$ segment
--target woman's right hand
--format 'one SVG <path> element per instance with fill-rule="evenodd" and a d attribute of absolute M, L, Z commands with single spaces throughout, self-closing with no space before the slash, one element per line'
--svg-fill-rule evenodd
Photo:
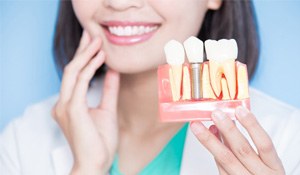
<path fill-rule="evenodd" d="M 86 31 L 84 31 L 78 48 L 72 61 L 65 67 L 63 75 L 61 89 L 59 99 L 52 111 L 53 116 L 61 128 L 69 144 L 73 154 L 74 162 L 72 170 L 72 174 L 106 174 L 111 165 L 117 148 L 118 135 L 117 111 L 116 113 L 119 85 L 119 74 L 111 70 L 107 71 L 104 83 L 102 95 L 102 100 L 99 106 L 95 108 L 88 108 L 86 97 L 90 81 L 98 68 L 104 63 L 105 57 L 104 53 L 101 49 L 101 38 L 96 38 L 92 40 Z"/>

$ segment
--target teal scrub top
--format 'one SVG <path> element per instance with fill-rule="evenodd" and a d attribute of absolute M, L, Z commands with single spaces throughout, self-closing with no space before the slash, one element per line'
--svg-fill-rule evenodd
<path fill-rule="evenodd" d="M 166 174 L 179 175 L 180 173 L 181 163 L 183 152 L 184 145 L 186 136 L 186 132 L 188 127 L 188 123 L 186 123 L 173 137 L 165 146 L 159 154 L 145 167 L 137 174 L 140 175 L 145 175 L 162 174 Z M 110 170 L 110 174 L 113 175 L 123 175 L 120 171 L 118 167 L 118 156 L 116 156 L 114 160 L 113 164 Z"/>

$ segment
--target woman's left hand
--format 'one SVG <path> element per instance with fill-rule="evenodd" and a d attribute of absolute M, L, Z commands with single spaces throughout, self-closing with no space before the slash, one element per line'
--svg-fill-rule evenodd
<path fill-rule="evenodd" d="M 266 132 L 258 122 L 253 114 L 243 107 L 238 107 L 236 110 L 236 118 L 247 131 L 254 143 L 258 153 L 252 148 L 248 141 L 236 126 L 232 120 L 221 111 L 217 111 L 213 112 L 212 117 L 214 124 L 208 129 L 200 122 L 192 122 L 191 127 L 193 132 L 201 143 L 209 150 L 214 157 L 220 174 L 223 175 L 246 175 L 250 174 L 261 175 L 282 175 L 286 173 L 270 138 Z"/>

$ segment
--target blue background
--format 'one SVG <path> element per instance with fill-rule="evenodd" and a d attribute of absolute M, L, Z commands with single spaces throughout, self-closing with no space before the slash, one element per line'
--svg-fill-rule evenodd
<path fill-rule="evenodd" d="M 52 53 L 52 42 L 58 5 L 58 0 L 49 1 L 35 0 L 21 0 L 17 1 L 11 0 L 0 0 L 0 89 L 0 130 L 12 119 L 19 116 L 23 113 L 26 106 L 40 101 L 58 92 L 60 85 L 60 81 L 55 69 Z M 261 38 L 261 52 L 259 66 L 251 85 L 276 98 L 300 108 L 300 48 L 300 1 L 294 0 L 287 0 L 281 1 L 273 0 L 256 0 L 255 3 Z"/>

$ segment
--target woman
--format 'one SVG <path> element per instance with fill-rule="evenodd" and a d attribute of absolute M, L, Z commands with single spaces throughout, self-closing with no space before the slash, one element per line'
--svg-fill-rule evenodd
<path fill-rule="evenodd" d="M 82 0 L 69 2 L 62 1 L 57 26 L 55 42 L 56 61 L 60 67 L 64 69 L 61 90 L 58 96 L 29 108 L 21 118 L 11 124 L 1 136 L 1 165 L 3 165 L 5 174 L 107 174 L 236 174 L 284 174 L 284 170 L 289 174 L 299 174 L 300 156 L 292 158 L 300 141 L 296 136 L 299 131 L 295 124 L 300 120 L 299 111 L 291 107 L 283 105 L 255 90 L 251 90 L 252 111 L 258 118 L 242 107 L 237 108 L 236 113 L 238 121 L 237 126 L 225 115 L 220 111 L 215 111 L 212 116 L 214 124 L 207 128 L 200 122 L 195 122 L 190 125 L 183 123 L 158 123 L 156 72 L 157 66 L 166 62 L 162 50 L 165 43 L 173 38 L 181 42 L 193 34 L 203 40 L 210 39 L 235 38 L 239 45 L 239 61 L 246 63 L 251 77 L 255 68 L 258 54 L 256 29 L 251 1 L 193 0 L 187 2 L 183 0 L 168 0 L 164 1 L 150 0 L 95 0 L 87 2 Z M 105 68 L 99 68 L 105 63 L 107 68 L 105 78 L 101 76 Z M 251 138 L 243 135 L 248 133 Z"/>

